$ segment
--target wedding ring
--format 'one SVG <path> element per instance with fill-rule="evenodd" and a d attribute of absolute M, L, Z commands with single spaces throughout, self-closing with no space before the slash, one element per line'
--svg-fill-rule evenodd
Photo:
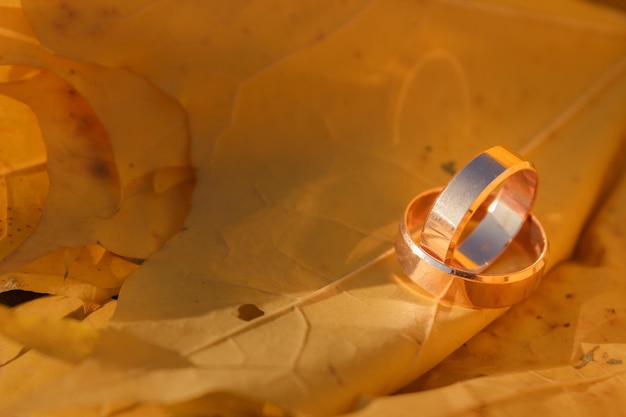
<path fill-rule="evenodd" d="M 442 189 L 438 188 L 423 192 L 410 202 L 400 223 L 399 234 L 396 244 L 396 255 L 405 274 L 427 292 L 439 299 L 463 306 L 477 308 L 500 308 L 518 303 L 528 297 L 538 286 L 546 265 L 548 250 L 548 242 L 544 231 L 538 220 L 532 215 L 527 216 L 509 247 L 489 269 L 486 273 L 477 273 L 448 265 L 432 256 L 418 244 L 421 232 L 420 226 L 426 221 L 429 209 L 438 197 Z M 526 259 L 505 259 L 514 251 Z M 492 204 L 491 198 L 498 197 L 485 198 L 485 204 Z M 417 235 L 412 237 L 411 230 L 416 230 Z"/>
<path fill-rule="evenodd" d="M 500 146 L 496 146 L 489 149 L 472 160 L 452 178 L 434 203 L 427 216 L 421 232 L 421 247 L 436 258 L 450 265 L 474 272 L 480 272 L 489 266 L 510 243 L 525 222 L 534 202 L 537 186 L 537 172 L 532 164 Z M 487 198 L 495 193 L 489 205 L 484 204 Z"/>

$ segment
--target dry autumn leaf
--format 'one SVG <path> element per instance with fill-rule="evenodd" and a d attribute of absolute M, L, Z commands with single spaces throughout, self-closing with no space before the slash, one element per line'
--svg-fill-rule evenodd
<path fill-rule="evenodd" d="M 625 268 L 622 261 L 626 242 L 626 212 L 622 209 L 626 203 L 626 176 L 622 175 L 621 182 L 582 235 L 575 256 L 555 269 L 535 296 L 511 309 L 506 315 L 483 330 L 435 368 L 405 390 L 423 391 L 376 401 L 362 411 L 352 414 L 356 417 L 375 416 L 408 416 L 414 414 L 408 410 L 420 409 L 423 416 L 469 416 L 479 412 L 486 416 L 527 416 L 534 413 L 543 414 L 549 409 L 558 416 L 587 415 L 622 416 L 626 407 L 626 398 L 623 394 L 626 387 L 626 310 L 624 303 L 626 296 Z"/>
<path fill-rule="evenodd" d="M 74 347 L 68 347 L 66 342 L 50 348 L 59 350 L 56 356 L 50 355 L 51 351 L 43 347 L 43 352 L 26 347 L 16 342 L 2 337 L 0 341 L 0 359 L 1 363 L 0 384 L 0 398 L 4 401 L 30 394 L 50 383 L 54 383 L 66 373 L 71 370 L 73 364 L 65 359 L 76 359 L 78 356 L 70 356 Z M 96 329 L 104 327 L 115 307 L 115 301 L 110 301 L 95 312 L 85 317 L 85 312 L 82 300 L 76 298 L 59 296 L 48 296 L 26 303 L 15 308 L 12 314 L 19 315 L 35 324 L 44 317 L 50 320 L 61 317 L 78 319 Z M 36 341 L 30 340 L 30 346 L 34 345 Z M 72 353 L 81 353 L 76 350 Z M 69 354 L 62 350 L 67 350 Z"/>
<path fill-rule="evenodd" d="M 38 45 L 19 9 L 4 7 L 2 18 L 11 22 L 10 29 L 0 33 L 0 46 L 3 51 L 0 64 L 9 65 L 6 78 L 0 85 L 0 92 L 27 104 L 36 117 L 45 147 L 45 155 L 33 154 L 33 158 L 39 162 L 44 157 L 51 187 L 39 200 L 45 200 L 44 210 L 33 232 L 14 250 L 1 261 L 0 270 L 7 272 L 57 249 L 98 243 L 119 255 L 143 259 L 163 245 L 165 240 L 179 229 L 187 211 L 193 176 L 188 166 L 188 144 L 185 117 L 179 105 L 152 87 L 148 82 L 123 70 L 116 70 L 68 60 L 52 54 Z M 26 193 L 26 184 L 19 184 L 7 194 L 19 196 Z M 16 78 L 13 74 L 21 67 L 46 69 L 34 71 L 17 71 L 28 75 Z M 12 210 L 14 201 L 7 201 L 7 209 Z M 27 224 L 33 231 L 36 224 Z"/>
<path fill-rule="evenodd" d="M 60 319 L 53 323 L 74 337 L 69 359 L 89 356 L 75 366 L 58 368 L 46 384 L 25 382 L 19 394 L 0 397 L 2 412 L 23 415 L 177 415 L 204 410 L 275 415 L 286 412 L 326 415 L 342 412 L 400 388 L 433 367 L 505 311 L 464 309 L 439 303 L 420 292 L 401 273 L 392 252 L 398 218 L 408 200 L 423 189 L 444 183 L 456 166 L 490 145 L 501 144 L 520 151 L 537 164 L 542 180 L 536 211 L 550 236 L 553 265 L 570 257 L 586 220 L 618 172 L 614 163 L 623 155 L 626 101 L 626 19 L 616 12 L 572 0 L 545 5 L 510 1 L 342 2 L 276 2 L 273 7 L 249 2 L 96 2 L 23 0 L 21 5 L 4 4 L 0 34 L 1 64 L 44 68 L 36 74 L 3 80 L 2 92 L 23 101 L 36 116 L 46 145 L 50 188 L 43 214 L 33 233 L 3 262 L 7 271 L 55 250 L 97 242 L 116 255 L 149 258 L 124 282 L 113 317 L 104 319 L 99 331 Z M 82 208 L 75 199 L 60 204 L 69 187 L 57 178 L 67 172 L 51 163 L 55 145 L 72 137 L 50 135 L 46 129 L 67 129 L 66 122 L 45 123 L 54 114 L 53 101 L 67 107 L 70 88 L 77 94 L 91 120 L 106 152 L 90 150 L 94 159 L 102 158 L 119 179 L 89 175 L 84 197 L 108 200 Z M 16 319 L 3 333 L 27 345 L 61 356 L 53 337 L 38 338 Z M 181 223 L 187 208 L 176 203 L 188 193 L 187 149 L 197 180 L 184 228 L 159 249 Z M 147 208 L 155 215 L 146 227 L 132 228 Z M 155 209 L 150 196 L 168 192 L 162 205 Z M 36 359 L 19 357 L 9 364 L 11 370 Z M 76 145 L 96 145 L 81 135 L 76 135 Z M 0 390 L 14 382 L 0 373 Z M 47 87 L 52 93 L 39 97 L 32 92 Z M 73 228 L 77 218 L 85 219 L 86 228 Z M 509 377 L 525 385 L 526 373 Z M 615 354 L 621 347 L 606 344 L 605 351 Z M 131 203 L 136 191 L 146 203 Z M 144 241 L 159 226 L 157 239 Z"/>
<path fill-rule="evenodd" d="M 622 362 L 613 363 L 615 357 L 625 357 L 626 348 L 625 344 L 586 346 L 600 356 L 604 360 L 591 362 L 583 371 L 571 366 L 515 372 L 504 375 L 473 379 L 446 387 L 409 395 L 402 395 L 378 400 L 360 412 L 348 415 L 352 417 L 385 416 L 408 416 L 415 415 L 415 409 L 420 410 L 420 415 L 431 417 L 458 416 L 527 416 L 535 413 L 541 415 L 550 410 L 551 415 L 562 416 L 587 416 L 592 415 L 621 416 L 626 406 L 623 393 L 626 382 L 624 376 L 626 368 Z"/>
<path fill-rule="evenodd" d="M 78 249 L 64 249 L 53 252 L 40 258 L 16 271 L 0 276 L 0 289 L 7 291 L 19 289 L 45 294 L 54 294 L 70 296 L 83 300 L 87 309 L 90 303 L 97 308 L 112 297 L 117 295 L 122 284 L 128 275 L 137 268 L 136 264 L 105 250 L 99 245 L 89 245 Z"/>

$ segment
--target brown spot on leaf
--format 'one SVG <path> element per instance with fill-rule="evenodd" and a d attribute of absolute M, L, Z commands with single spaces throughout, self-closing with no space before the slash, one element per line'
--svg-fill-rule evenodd
<path fill-rule="evenodd" d="M 73 6 L 65 2 L 61 2 L 59 6 L 62 17 L 63 16 L 67 19 L 73 19 L 77 17 L 79 13 L 79 10 Z"/>
<path fill-rule="evenodd" d="M 609 359 L 606 363 L 609 365 L 619 365 L 623 363 L 624 362 L 620 359 Z"/>
<path fill-rule="evenodd" d="M 593 349 L 586 353 L 581 357 L 581 362 L 574 366 L 575 369 L 580 369 L 587 365 L 590 362 L 594 360 L 594 352 L 600 348 L 600 346 L 595 346 Z"/>
<path fill-rule="evenodd" d="M 260 308 L 253 304 L 244 304 L 238 307 L 238 318 L 246 321 L 250 321 L 259 317 L 263 316 L 265 313 Z"/>
<path fill-rule="evenodd" d="M 444 161 L 441 165 L 441 168 L 446 172 L 452 175 L 456 173 L 457 169 L 456 164 L 457 163 L 453 160 L 445 162 Z"/>
<path fill-rule="evenodd" d="M 95 129 L 100 127 L 99 122 L 95 118 L 90 115 L 86 115 L 81 117 L 76 118 L 76 124 L 78 132 L 85 136 L 89 135 L 91 131 L 94 131 Z"/>
<path fill-rule="evenodd" d="M 314 42 L 321 42 L 325 40 L 327 35 L 324 33 L 321 32 L 317 34 L 314 39 Z"/>
<path fill-rule="evenodd" d="M 337 371 L 337 369 L 330 363 L 328 363 L 328 369 L 330 373 L 335 379 L 336 380 L 338 385 L 342 386 L 346 385 L 345 384 L 343 380 Z"/>
<path fill-rule="evenodd" d="M 70 4 L 66 2 L 60 2 L 58 8 L 58 12 L 55 17 L 53 21 L 53 26 L 58 32 L 63 33 L 66 31 L 68 24 L 76 20 L 79 16 L 80 12 L 77 8 Z"/>
<path fill-rule="evenodd" d="M 106 7 L 101 9 L 100 9 L 98 13 L 101 17 L 106 18 L 121 17 L 122 13 L 116 8 L 112 7 Z"/>
<path fill-rule="evenodd" d="M 92 173 L 94 177 L 101 178 L 106 178 L 110 176 L 111 175 L 110 170 L 108 165 L 102 161 L 96 160 L 91 165 L 91 173 Z"/>

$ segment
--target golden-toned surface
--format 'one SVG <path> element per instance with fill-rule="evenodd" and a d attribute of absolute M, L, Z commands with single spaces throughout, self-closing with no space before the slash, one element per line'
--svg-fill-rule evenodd
<path fill-rule="evenodd" d="M 441 187 L 423 192 L 414 198 L 409 204 L 400 223 L 399 234 L 395 247 L 395 254 L 404 273 L 417 285 L 418 291 L 425 291 L 439 300 L 448 302 L 456 306 L 479 308 L 496 308 L 507 307 L 520 302 L 530 296 L 539 285 L 547 264 L 549 252 L 547 239 L 541 223 L 532 214 L 528 217 L 507 251 L 497 259 L 496 263 L 482 273 L 473 273 L 463 269 L 458 269 L 432 256 L 418 243 L 421 236 L 419 232 L 420 227 L 428 217 L 430 209 L 443 193 Z M 418 233 L 411 233 L 417 227 Z"/>
<path fill-rule="evenodd" d="M 510 381 L 513 387 L 553 387 L 533 390 L 551 415 L 571 415 L 560 403 L 586 404 L 590 395 L 604 414 L 610 393 L 624 388 L 621 366 L 624 292 L 619 280 L 623 253 L 622 216 L 597 213 L 622 173 L 626 106 L 626 18 L 617 11 L 578 1 L 322 1 L 135 1 L 24 0 L 0 2 L 0 64 L 21 66 L 2 69 L 0 92 L 23 104 L 0 102 L 15 109 L 14 123 L 36 119 L 44 146 L 26 163 L 45 167 L 50 188 L 37 186 L 32 197 L 3 169 L 3 220 L 15 194 L 43 212 L 31 221 L 37 226 L 16 246 L 8 246 L 0 265 L 3 285 L 15 273 L 21 286 L 41 284 L 38 290 L 54 294 L 2 312 L 0 358 L 0 414 L 27 416 L 125 416 L 221 413 L 228 415 L 332 415 L 364 406 L 362 414 L 383 410 L 472 412 L 477 402 L 495 415 L 524 409 L 517 393 L 500 409 L 498 392 L 483 401 L 478 385 Z M 535 296 L 510 310 L 452 308 L 409 288 L 393 254 L 398 220 L 407 202 L 420 191 L 445 184 L 460 162 L 497 143 L 517 151 L 536 165 L 541 180 L 534 212 L 544 226 L 551 244 L 551 269 Z M 371 402 L 420 378 L 413 386 L 428 391 Z M 47 285 L 37 278 L 45 261 L 57 266 Z M 497 371 L 507 375 L 472 380 L 440 390 L 429 389 Z M 579 236 L 600 236 L 612 245 L 598 248 Z M 120 287 L 119 301 L 108 301 L 109 290 Z M 72 347 L 60 349 L 58 336 L 65 334 Z M 449 408 L 430 408 L 444 398 Z M 599 219 L 582 234 L 590 217 Z M 479 401 L 463 400 L 475 391 Z M 16 157 L 0 155 L 13 166 Z M 605 216 L 617 219 L 602 227 Z"/>
<path fill-rule="evenodd" d="M 622 209 L 626 203 L 626 177 L 622 178 L 614 191 L 601 206 L 580 238 L 580 244 L 574 256 L 554 269 L 534 297 L 510 309 L 504 316 L 487 327 L 432 370 L 403 390 L 404 394 L 378 401 L 354 416 L 381 415 L 397 416 L 410 414 L 408 410 L 420 409 L 425 416 L 471 416 L 478 412 L 487 416 L 511 415 L 522 416 L 549 411 L 555 415 L 597 415 L 616 416 L 623 415 L 626 405 L 624 398 L 626 363 L 626 283 L 623 278 L 626 269 L 623 263 L 624 246 L 626 242 L 626 212 Z"/>
<path fill-rule="evenodd" d="M 425 250 L 446 263 L 474 272 L 481 272 L 496 260 L 518 233 L 532 209 L 536 194 L 538 177 L 534 165 L 499 145 L 488 149 L 475 157 L 465 165 L 452 177 L 429 211 L 422 228 L 420 242 Z M 490 203 L 486 204 L 491 194 L 495 195 Z M 469 226 L 472 220 L 476 223 L 473 228 Z"/>

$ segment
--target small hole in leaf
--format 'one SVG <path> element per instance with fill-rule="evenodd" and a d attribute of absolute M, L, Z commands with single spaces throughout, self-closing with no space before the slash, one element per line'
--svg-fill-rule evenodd
<path fill-rule="evenodd" d="M 246 321 L 250 321 L 254 319 L 264 315 L 264 311 L 263 311 L 253 304 L 244 304 L 238 307 L 238 318 Z"/>

